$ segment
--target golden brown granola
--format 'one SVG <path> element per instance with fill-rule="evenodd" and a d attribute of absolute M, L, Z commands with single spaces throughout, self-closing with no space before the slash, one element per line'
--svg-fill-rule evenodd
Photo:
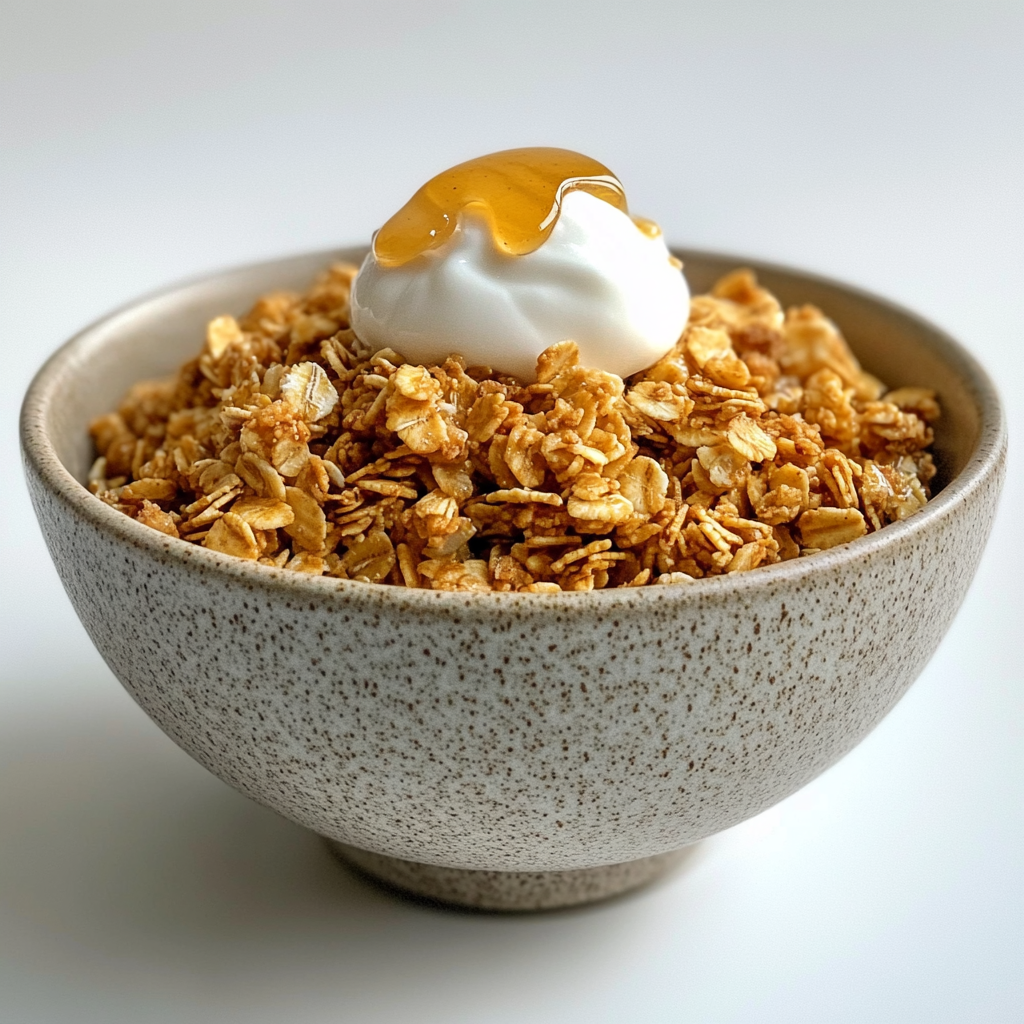
<path fill-rule="evenodd" d="M 927 501 L 935 469 L 928 449 L 939 410 L 933 392 L 908 386 L 892 391 L 861 369 L 836 327 L 814 306 L 784 310 L 748 270 L 738 270 L 692 301 L 690 323 L 676 347 L 655 365 L 627 380 L 580 365 L 576 343 L 563 340 L 540 355 L 536 384 L 529 385 L 452 357 L 439 367 L 412 366 L 391 350 L 369 352 L 349 327 L 349 291 L 356 267 L 339 263 L 325 272 L 306 294 L 267 294 L 240 320 L 224 315 L 209 323 L 204 351 L 169 380 L 138 383 L 115 411 L 90 427 L 98 453 L 88 486 L 103 501 L 160 532 L 242 558 L 317 575 L 442 590 L 551 592 L 676 583 L 771 564 L 839 545 L 913 514 Z"/>

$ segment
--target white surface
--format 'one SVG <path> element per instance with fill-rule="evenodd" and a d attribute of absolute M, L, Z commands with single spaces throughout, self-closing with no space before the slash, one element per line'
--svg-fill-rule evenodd
<path fill-rule="evenodd" d="M 462 211 L 452 236 L 442 245 L 394 268 L 379 263 L 372 248 L 352 285 L 352 326 L 362 340 L 378 348 L 390 347 L 415 363 L 440 363 L 453 351 L 465 357 L 469 365 L 487 365 L 530 382 L 536 379 L 537 358 L 547 347 L 569 338 L 578 343 L 582 364 L 626 377 L 653 364 L 673 347 L 685 327 L 689 312 L 689 292 L 677 260 L 673 263 L 663 236 L 652 237 L 637 227 L 628 215 L 604 200 L 580 190 L 564 195 L 552 232 L 536 250 L 516 257 L 498 249 L 488 216 L 471 208 Z"/>
<path fill-rule="evenodd" d="M 632 208 L 659 221 L 672 241 L 771 257 L 854 281 L 912 306 L 961 337 L 999 379 L 1017 439 L 1024 419 L 1024 11 L 1019 3 L 564 4 L 431 3 L 21 2 L 3 8 L 2 319 L 5 462 L 0 720 L 0 1021 L 7 1022 L 549 1022 L 1009 1022 L 1024 1019 L 1024 788 L 1019 515 L 1024 479 L 1015 449 L 1001 514 L 974 588 L 936 658 L 890 717 L 840 765 L 776 809 L 705 844 L 684 873 L 640 895 L 586 911 L 510 919 L 449 914 L 394 901 L 346 875 L 311 837 L 211 779 L 146 721 L 95 654 L 61 591 L 34 522 L 16 464 L 15 409 L 35 367 L 70 333 L 111 307 L 177 278 L 244 260 L 363 239 L 431 173 L 478 153 L 520 145 L 562 145 L 595 155 L 628 182 Z"/>

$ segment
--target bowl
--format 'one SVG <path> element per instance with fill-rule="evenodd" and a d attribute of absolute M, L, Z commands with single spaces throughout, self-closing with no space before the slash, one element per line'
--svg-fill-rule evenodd
<path fill-rule="evenodd" d="M 87 328 L 49 359 L 30 386 L 22 412 L 22 447 L 31 496 L 50 552 L 77 614 L 114 674 L 159 727 L 203 766 L 250 797 L 323 836 L 352 864 L 392 885 L 437 900 L 505 910 L 540 909 L 604 898 L 645 882 L 672 867 L 687 846 L 758 813 L 797 790 L 842 757 L 885 716 L 930 659 L 965 595 L 987 539 L 1004 473 L 1006 433 L 997 393 L 976 360 L 941 330 L 881 299 L 819 277 L 742 258 L 676 249 L 695 292 L 735 266 L 749 265 L 784 304 L 814 302 L 838 323 L 865 367 L 894 387 L 915 384 L 937 390 L 944 413 L 936 428 L 937 494 L 920 513 L 852 543 L 797 560 L 686 585 L 557 594 L 476 594 L 411 590 L 270 569 L 164 536 L 105 505 L 83 486 L 93 455 L 86 424 L 115 405 L 132 382 L 172 371 L 195 351 L 210 317 L 243 311 L 266 290 L 303 287 L 331 259 L 361 260 L 364 249 L 306 254 L 216 274 L 139 301 Z"/>

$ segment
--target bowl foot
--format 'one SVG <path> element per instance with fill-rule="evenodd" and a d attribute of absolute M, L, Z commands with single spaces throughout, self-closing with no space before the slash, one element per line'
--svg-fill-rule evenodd
<path fill-rule="evenodd" d="M 482 910 L 519 912 L 555 909 L 603 900 L 649 883 L 674 868 L 686 855 L 690 847 L 632 861 L 584 869 L 560 871 L 497 871 L 456 869 L 400 859 L 359 849 L 327 838 L 328 845 L 342 860 L 375 879 L 403 892 L 441 903 Z"/>

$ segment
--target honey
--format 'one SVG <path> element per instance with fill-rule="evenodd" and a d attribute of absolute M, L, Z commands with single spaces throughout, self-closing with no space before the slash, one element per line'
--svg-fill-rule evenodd
<path fill-rule="evenodd" d="M 558 217 L 562 199 L 569 191 L 582 190 L 628 213 L 624 190 L 618 179 L 606 166 L 584 155 L 560 148 L 524 148 L 497 152 L 462 163 L 439 174 L 424 185 L 376 234 L 373 245 L 376 260 L 383 266 L 399 266 L 444 243 L 455 230 L 460 212 L 470 206 L 487 218 L 496 247 L 512 256 L 534 252 L 549 236 Z M 638 230 L 655 238 L 661 230 L 652 222 L 636 218 Z"/>
<path fill-rule="evenodd" d="M 632 216 L 633 222 L 642 233 L 651 238 L 658 238 L 662 233 L 660 226 L 652 220 L 637 216 Z"/>

